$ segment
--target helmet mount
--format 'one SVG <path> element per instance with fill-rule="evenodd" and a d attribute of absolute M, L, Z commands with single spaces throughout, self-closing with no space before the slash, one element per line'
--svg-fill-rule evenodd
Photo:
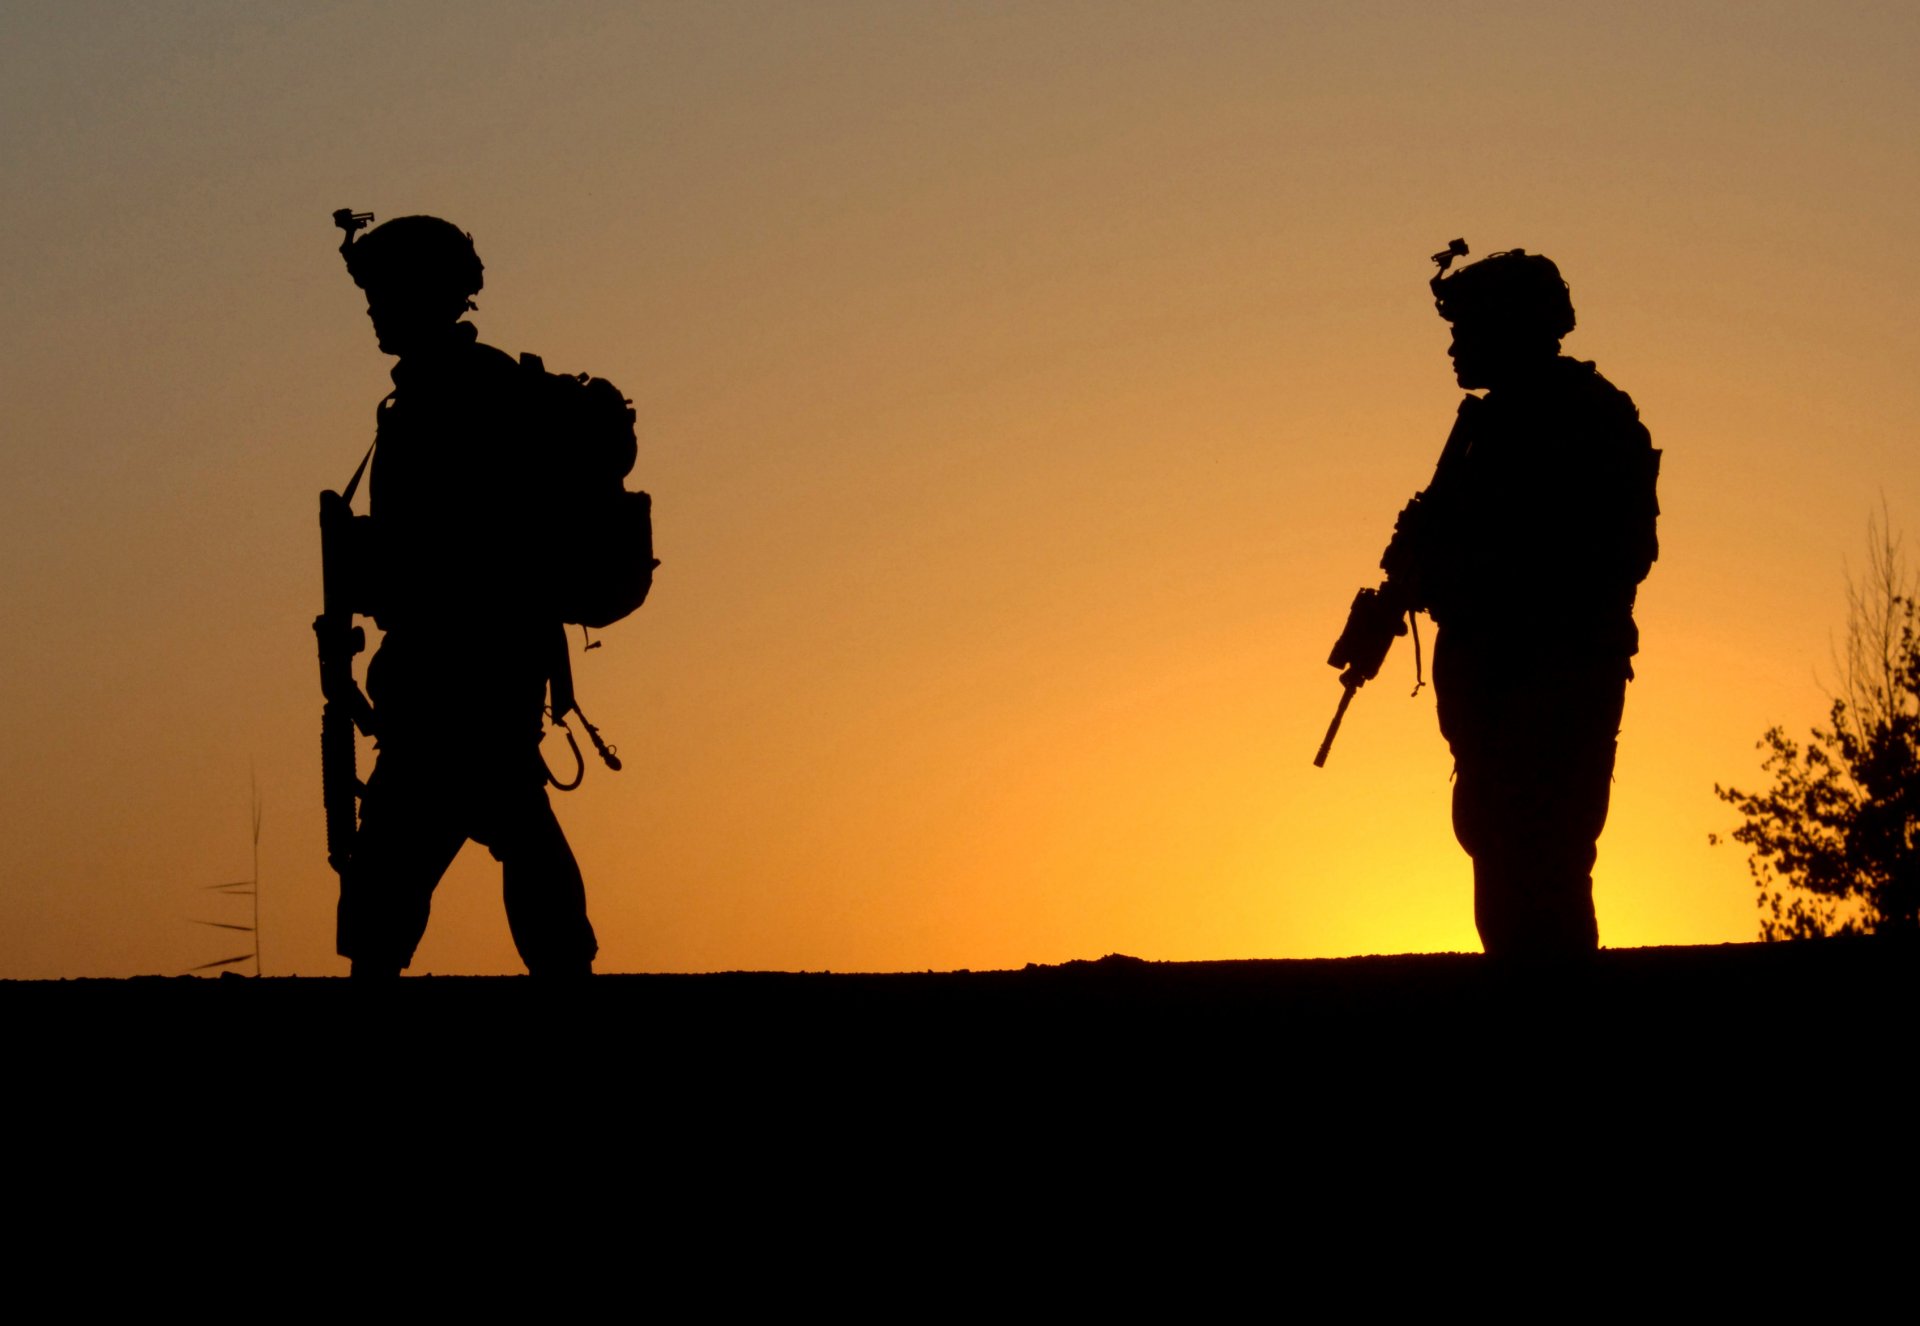
<path fill-rule="evenodd" d="M 1517 249 L 1496 252 L 1450 273 L 1453 260 L 1469 253 L 1463 239 L 1456 239 L 1431 259 L 1440 270 L 1429 281 L 1440 317 L 1451 323 L 1531 339 L 1542 337 L 1556 343 L 1575 328 L 1576 320 L 1568 288 L 1556 265 L 1545 256 Z"/>
<path fill-rule="evenodd" d="M 347 258 L 351 269 L 351 259 L 348 255 L 348 251 L 359 231 L 374 221 L 374 214 L 370 212 L 358 213 L 349 208 L 342 208 L 335 211 L 332 215 L 333 223 L 345 233 L 340 248 L 343 258 Z"/>
<path fill-rule="evenodd" d="M 455 304 L 465 311 L 475 308 L 471 298 L 484 287 L 484 269 L 470 235 L 441 218 L 422 215 L 396 217 L 359 236 L 374 220 L 374 215 L 343 208 L 333 212 L 333 222 L 343 233 L 340 252 L 354 283 L 371 294 L 377 289 L 434 304 Z"/>

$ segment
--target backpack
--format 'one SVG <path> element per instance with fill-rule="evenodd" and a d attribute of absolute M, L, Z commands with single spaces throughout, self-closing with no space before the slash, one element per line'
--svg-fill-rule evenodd
<path fill-rule="evenodd" d="M 538 355 L 522 354 L 519 361 L 525 425 L 542 440 L 544 472 L 529 476 L 529 485 L 543 500 L 553 526 L 543 532 L 552 559 L 546 568 L 544 592 L 553 610 L 553 634 L 548 650 L 549 714 L 564 732 L 577 761 L 580 753 L 565 716 L 578 714 L 601 758 L 615 771 L 621 767 L 617 755 L 580 710 L 574 693 L 566 625 L 600 629 L 628 616 L 646 600 L 658 561 L 653 555 L 650 495 L 626 490 L 623 482 L 636 461 L 635 412 L 616 387 L 605 379 L 549 373 Z M 323 662 L 345 645 L 353 614 L 377 616 L 378 550 L 372 517 L 353 514 L 352 500 L 374 456 L 377 440 L 367 451 L 343 493 L 323 492 L 320 507 L 325 608 L 314 629 L 333 632 L 322 639 Z M 373 714 L 362 697 L 352 711 L 353 722 L 371 735 Z M 584 774 L 583 762 L 570 784 L 547 776 L 561 791 L 577 787 Z M 349 739 L 344 764 L 349 785 L 354 782 Z M 345 656 L 349 660 L 364 646 L 356 643 Z M 330 808 L 329 835 L 337 830 Z"/>
<path fill-rule="evenodd" d="M 658 561 L 653 554 L 650 494 L 625 489 L 624 480 L 636 461 L 635 411 L 616 386 L 605 379 L 547 372 L 540 356 L 524 352 L 520 357 L 529 426 L 543 435 L 545 472 L 536 478 L 555 516 L 551 571 L 547 588 L 560 623 L 549 666 L 549 714 L 564 733 L 578 765 L 572 781 L 563 783 L 548 770 L 547 778 L 559 791 L 573 790 L 584 777 L 585 767 L 566 716 L 576 714 L 601 758 L 615 772 L 621 768 L 619 757 L 577 705 L 564 625 L 599 629 L 625 618 L 645 602 Z"/>
<path fill-rule="evenodd" d="M 634 409 L 615 385 L 605 379 L 548 372 L 538 354 L 520 355 L 530 422 L 546 436 L 545 472 L 537 480 L 557 514 L 556 537 L 559 572 L 552 576 L 549 591 L 561 622 L 599 630 L 626 617 L 646 601 L 658 561 L 653 554 L 650 494 L 626 490 L 624 482 L 637 457 Z"/>

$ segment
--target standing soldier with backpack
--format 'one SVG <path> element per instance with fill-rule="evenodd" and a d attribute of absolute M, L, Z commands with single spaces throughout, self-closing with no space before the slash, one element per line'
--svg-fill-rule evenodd
<path fill-rule="evenodd" d="M 322 720 L 330 857 L 341 877 L 337 946 L 357 977 L 392 978 L 408 966 L 427 925 L 432 891 L 466 840 L 480 841 L 503 866 L 506 914 L 517 950 L 534 976 L 588 976 L 597 950 L 579 868 L 548 801 L 542 754 L 543 710 L 561 723 L 574 705 L 564 622 L 604 625 L 638 606 L 652 577 L 648 499 L 620 483 L 634 459 L 633 412 L 609 383 L 548 375 L 531 355 L 521 361 L 482 343 L 464 317 L 483 284 L 483 268 L 469 236 L 443 219 L 403 216 L 354 238 L 371 217 L 344 211 L 335 215 L 349 272 L 365 294 L 379 349 L 395 357 L 394 389 L 380 404 L 369 478 L 369 516 L 350 515 L 354 488 L 321 498 L 328 609 L 317 622 L 328 715 Z M 360 793 L 356 829 L 350 719 L 377 739 L 378 761 Z M 350 663 L 362 644 L 352 614 L 370 615 L 385 633 L 360 695 Z"/>
<path fill-rule="evenodd" d="M 1453 821 L 1456 837 L 1473 861 L 1476 925 L 1488 955 L 1526 960 L 1577 959 L 1598 947 L 1591 874 L 1607 813 L 1625 693 L 1640 640 L 1633 614 L 1637 589 L 1657 556 L 1655 490 L 1660 458 L 1632 400 L 1588 363 L 1560 354 L 1560 342 L 1576 325 L 1569 290 L 1551 260 L 1519 250 L 1495 253 L 1448 276 L 1467 245 L 1458 239 L 1434 258 L 1441 271 L 1430 283 L 1441 317 L 1453 326 L 1449 352 L 1459 386 L 1487 394 L 1465 398 L 1431 484 L 1403 510 L 1381 565 L 1388 579 L 1359 596 L 1330 663 L 1347 669 L 1345 698 L 1376 673 L 1390 643 L 1420 609 L 1438 625 L 1432 669 L 1440 726 L 1454 756 Z"/>

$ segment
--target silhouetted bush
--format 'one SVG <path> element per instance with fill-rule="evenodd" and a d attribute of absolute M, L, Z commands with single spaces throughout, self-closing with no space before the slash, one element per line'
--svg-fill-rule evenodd
<path fill-rule="evenodd" d="M 1915 932 L 1920 901 L 1920 585 L 1908 573 L 1884 516 L 1869 524 L 1869 567 L 1861 579 L 1849 578 L 1849 612 L 1845 648 L 1837 659 L 1840 682 L 1826 729 L 1815 728 L 1804 748 L 1775 726 L 1758 743 L 1774 786 L 1762 794 L 1715 785 L 1715 793 L 1738 810 L 1745 822 L 1731 837 L 1749 848 L 1749 869 L 1759 891 L 1761 937 L 1774 940 L 1852 933 Z"/>

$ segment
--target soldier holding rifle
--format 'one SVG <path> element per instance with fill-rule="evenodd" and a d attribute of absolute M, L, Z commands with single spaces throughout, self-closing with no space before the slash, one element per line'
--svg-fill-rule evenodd
<path fill-rule="evenodd" d="M 1449 275 L 1452 260 L 1468 251 L 1458 239 L 1439 255 L 1432 290 L 1454 337 L 1449 352 L 1459 386 L 1486 394 L 1465 397 L 1432 483 L 1403 510 L 1381 564 L 1387 580 L 1359 595 L 1329 663 L 1344 670 L 1342 703 L 1315 763 L 1323 763 L 1347 704 L 1419 610 L 1438 626 L 1432 669 L 1441 729 L 1456 761 L 1452 823 L 1474 866 L 1476 923 L 1487 953 L 1498 956 L 1555 960 L 1590 953 L 1599 943 L 1590 877 L 1608 808 L 1618 732 L 1639 637 L 1633 615 L 1636 589 L 1657 556 L 1655 483 L 1660 459 L 1631 399 L 1586 363 L 1560 354 L 1560 342 L 1576 325 L 1568 289 L 1551 260 L 1519 250 L 1497 253 Z"/>
<path fill-rule="evenodd" d="M 529 409 L 529 375 L 510 355 L 481 343 L 465 318 L 484 272 L 470 238 L 445 220 L 423 216 L 398 217 L 353 242 L 370 217 L 344 210 L 335 217 L 350 275 L 363 292 L 380 350 L 396 357 L 393 392 L 381 403 L 370 474 L 370 517 L 351 514 L 359 472 L 343 494 L 324 493 L 321 514 L 326 567 L 326 610 L 317 622 L 324 692 L 323 755 L 331 862 L 342 876 L 337 945 L 356 978 L 393 978 L 408 966 L 426 927 L 433 890 L 465 841 L 478 840 L 502 863 L 507 916 L 517 950 L 535 976 L 589 976 L 597 947 L 578 866 L 548 801 L 540 744 L 550 681 L 556 719 L 572 705 L 562 618 L 543 586 L 544 550 L 562 541 L 546 513 L 542 433 Z M 386 634 L 367 671 L 366 698 L 353 681 L 352 658 L 365 644 L 354 613 L 371 616 Z M 355 781 L 351 721 L 377 737 L 380 755 L 363 791 Z"/>

